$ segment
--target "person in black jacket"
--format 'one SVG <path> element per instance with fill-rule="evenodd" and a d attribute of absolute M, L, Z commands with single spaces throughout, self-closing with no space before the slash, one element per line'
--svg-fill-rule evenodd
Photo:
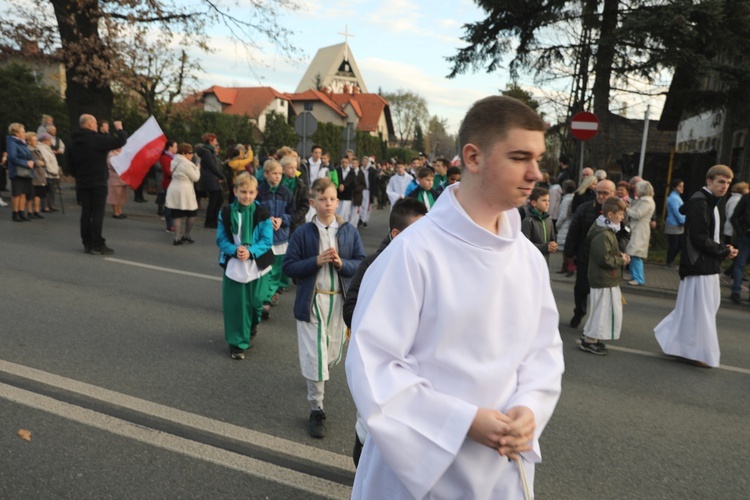
<path fill-rule="evenodd" d="M 309 198 L 309 189 L 305 180 L 307 176 L 304 171 L 298 169 L 299 161 L 299 157 L 295 155 L 289 155 L 281 159 L 280 163 L 283 171 L 282 184 L 292 192 L 295 203 L 295 207 L 292 220 L 290 227 L 290 237 L 294 230 L 306 222 L 305 218 L 310 207 Z"/>
<path fill-rule="evenodd" d="M 226 179 L 220 167 L 221 163 L 216 154 L 216 149 L 219 144 L 216 134 L 212 133 L 205 133 L 202 138 L 203 144 L 196 147 L 195 152 L 200 159 L 200 166 L 201 174 L 200 183 L 203 191 L 208 193 L 208 204 L 206 210 L 204 227 L 209 228 L 217 228 L 218 224 L 218 216 L 223 203 L 223 188 L 222 183 L 225 183 Z"/>
<path fill-rule="evenodd" d="M 574 315 L 570 322 L 570 327 L 577 328 L 587 312 L 587 302 L 590 291 L 588 279 L 589 248 L 586 244 L 586 238 L 589 230 L 601 212 L 602 203 L 608 198 L 616 195 L 614 182 L 608 180 L 604 180 L 597 184 L 596 193 L 596 199 L 580 205 L 574 213 L 566 239 L 564 252 L 570 261 L 575 261 L 576 267 L 576 279 L 574 289 L 574 298 L 575 304 Z M 621 224 L 621 228 L 617 235 L 618 243 L 623 253 L 630 239 L 630 231 L 625 219 Z"/>
<path fill-rule="evenodd" d="M 357 304 L 358 291 L 365 273 L 369 267 L 394 238 L 410 225 L 427 214 L 427 208 L 425 204 L 414 198 L 402 198 L 395 203 L 389 217 L 389 233 L 382 241 L 376 253 L 368 256 L 363 260 L 350 282 L 343 307 L 343 318 L 347 328 L 351 329 L 354 311 Z M 354 465 L 358 465 L 359 460 L 366 435 L 366 431 L 358 416 L 356 427 L 355 442 L 353 453 Z"/>
<path fill-rule="evenodd" d="M 736 303 L 740 303 L 740 297 L 741 287 L 744 276 L 744 271 L 750 257 L 750 193 L 743 195 L 735 208 L 731 221 L 734 229 L 738 253 L 733 268 L 733 282 L 731 300 Z"/>
<path fill-rule="evenodd" d="M 730 186 L 733 176 L 732 170 L 724 165 L 715 165 L 709 169 L 706 175 L 706 186 L 697 192 L 679 210 L 686 216 L 685 231 L 679 271 L 681 280 L 674 310 L 654 328 L 656 338 L 665 354 L 674 356 L 704 368 L 719 366 L 720 354 L 717 331 L 716 316 L 721 303 L 719 275 L 721 261 L 725 258 L 736 258 L 738 251 L 730 245 L 721 245 L 720 237 L 724 214 L 720 202 Z"/>
<path fill-rule="evenodd" d="M 114 121 L 115 136 L 99 133 L 96 118 L 89 114 L 82 114 L 79 119 L 80 130 L 74 133 L 69 151 L 69 162 L 72 173 L 76 180 L 76 195 L 81 207 L 80 232 L 85 251 L 91 254 L 113 254 L 113 250 L 105 245 L 105 240 L 102 235 L 103 221 L 107 198 L 109 173 L 107 158 L 109 152 L 124 146 L 127 140 L 127 133 L 123 130 L 121 121 Z"/>

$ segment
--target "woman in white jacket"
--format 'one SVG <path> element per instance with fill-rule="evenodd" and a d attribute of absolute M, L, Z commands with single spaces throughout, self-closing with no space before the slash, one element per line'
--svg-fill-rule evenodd
<path fill-rule="evenodd" d="M 557 241 L 560 250 L 564 249 L 568 231 L 573 217 L 572 202 L 576 188 L 576 182 L 569 179 L 562 182 L 563 195 L 560 204 L 558 218 L 556 223 Z M 556 273 L 561 274 L 565 273 L 568 276 L 572 276 L 575 270 L 575 265 L 570 262 L 563 252 L 563 261 L 561 269 Z"/>
<path fill-rule="evenodd" d="M 653 187 L 648 181 L 639 181 L 636 186 L 636 194 L 637 198 L 627 210 L 627 214 L 630 220 L 631 238 L 625 251 L 631 258 L 630 267 L 631 279 L 628 283 L 634 286 L 641 286 L 645 284 L 643 261 L 648 255 L 651 230 L 650 226 L 651 218 L 655 211 L 655 203 L 653 199 L 654 192 Z"/>
<path fill-rule="evenodd" d="M 177 153 L 171 163 L 172 180 L 166 192 L 165 205 L 171 210 L 175 228 L 173 245 L 180 245 L 184 243 L 193 243 L 190 233 L 197 216 L 198 205 L 195 193 L 194 183 L 200 179 L 200 168 L 193 163 L 193 147 L 187 143 L 183 143 L 178 146 Z"/>

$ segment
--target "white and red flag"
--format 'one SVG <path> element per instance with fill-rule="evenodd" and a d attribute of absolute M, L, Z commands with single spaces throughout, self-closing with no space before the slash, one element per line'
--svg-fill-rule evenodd
<path fill-rule="evenodd" d="M 144 178 L 153 165 L 158 162 L 164 150 L 166 143 L 166 137 L 154 117 L 152 115 L 144 124 L 129 137 L 120 154 L 111 158 L 112 165 L 122 180 L 135 189 L 140 186 Z"/>

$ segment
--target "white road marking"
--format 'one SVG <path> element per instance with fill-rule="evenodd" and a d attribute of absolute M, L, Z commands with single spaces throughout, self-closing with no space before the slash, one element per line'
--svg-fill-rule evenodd
<path fill-rule="evenodd" d="M 629 353 L 648 357 L 668 359 L 665 354 L 645 351 L 607 344 L 607 349 L 617 351 Z M 715 368 L 747 375 L 750 375 L 750 369 L 741 368 L 728 365 L 720 365 L 719 367 Z M 576 342 L 580 345 L 580 340 Z"/>
<path fill-rule="evenodd" d="M 331 452 L 212 419 L 99 387 L 0 359 L 0 371 L 79 394 L 116 406 L 125 408 L 199 430 L 246 443 L 280 453 L 336 468 L 351 473 L 355 472 L 351 457 Z"/>
<path fill-rule="evenodd" d="M 301 490 L 335 499 L 348 499 L 352 495 L 350 487 L 271 464 L 235 453 L 156 430 L 143 427 L 129 422 L 28 391 L 0 383 L 0 397 L 27 406 L 32 407 L 86 425 L 167 450 L 202 460 Z"/>
<path fill-rule="evenodd" d="M 140 263 L 138 262 L 108 257 L 103 259 L 110 262 L 118 263 L 153 270 L 177 274 L 204 279 L 212 280 L 221 282 L 224 278 L 211 275 L 196 273 L 169 268 Z"/>

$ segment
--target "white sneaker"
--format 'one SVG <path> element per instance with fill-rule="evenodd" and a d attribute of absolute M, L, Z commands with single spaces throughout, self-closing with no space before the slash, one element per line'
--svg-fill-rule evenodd
<path fill-rule="evenodd" d="M 9 205 L 0 198 L 0 207 L 5 207 Z"/>

